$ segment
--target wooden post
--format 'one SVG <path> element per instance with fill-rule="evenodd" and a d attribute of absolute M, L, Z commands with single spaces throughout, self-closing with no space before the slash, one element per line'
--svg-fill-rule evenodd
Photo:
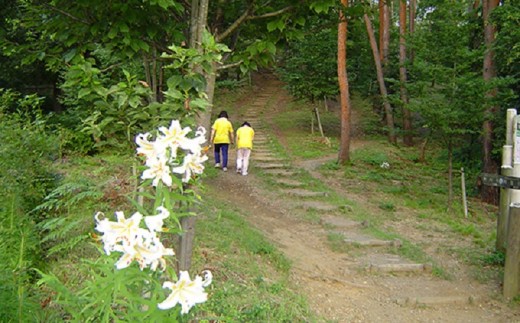
<path fill-rule="evenodd" d="M 320 118 L 319 111 L 317 107 L 315 107 L 314 110 L 318 125 L 319 130 L 322 137 L 324 137 L 324 134 Z"/>
<path fill-rule="evenodd" d="M 195 216 L 185 216 L 180 219 L 181 226 L 183 231 L 182 235 L 179 237 L 179 241 L 177 251 L 178 271 L 187 271 L 190 269 L 191 265 L 193 246 L 193 242 L 195 234 Z"/>
<path fill-rule="evenodd" d="M 506 176 L 513 176 L 513 164 L 516 148 L 513 146 L 516 142 L 517 128 L 516 117 L 517 113 L 516 109 L 508 109 L 506 116 L 506 143 L 503 147 L 502 158 L 501 175 Z M 507 244 L 507 237 L 509 217 L 510 209 L 510 205 L 513 201 L 511 195 L 511 190 L 507 188 L 502 187 L 500 191 L 499 214 L 497 218 L 497 227 L 496 250 L 498 251 L 505 252 Z"/>
<path fill-rule="evenodd" d="M 464 211 L 464 214 L 465 218 L 468 218 L 468 212 L 467 201 L 466 192 L 465 177 L 464 168 L 461 168 L 461 181 L 462 195 L 462 199 Z"/>
<path fill-rule="evenodd" d="M 512 299 L 520 294 L 520 205 L 515 205 L 511 204 L 507 238 L 507 247 L 505 265 L 504 273 L 503 294 L 505 298 Z"/>
<path fill-rule="evenodd" d="M 507 243 L 507 238 L 509 214 L 510 210 L 511 198 L 510 189 L 501 187 L 500 192 L 499 213 L 497 219 L 497 229 L 496 246 L 496 250 L 501 252 L 505 252 Z M 501 175 L 508 176 L 512 176 L 512 168 L 502 166 Z"/>
<path fill-rule="evenodd" d="M 515 122 L 515 118 L 517 113 L 516 109 L 509 109 L 507 110 L 506 123 L 506 145 L 511 145 L 511 147 L 514 143 Z"/>
<path fill-rule="evenodd" d="M 315 117 L 313 112 L 311 119 L 311 134 L 314 135 L 314 119 Z"/>
<path fill-rule="evenodd" d="M 511 140 L 513 141 L 513 165 L 512 176 L 516 177 L 520 177 L 520 116 L 516 115 L 513 119 L 513 123 L 512 128 L 513 135 Z M 511 194 L 511 203 L 520 203 L 520 190 L 512 190 L 510 194 Z M 508 135 L 506 142 L 510 140 Z M 509 116 L 509 110 L 508 112 L 508 118 Z"/>

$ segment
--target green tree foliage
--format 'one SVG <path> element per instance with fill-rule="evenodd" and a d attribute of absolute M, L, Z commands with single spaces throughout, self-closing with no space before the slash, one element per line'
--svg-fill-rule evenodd
<path fill-rule="evenodd" d="M 509 87 L 515 95 L 509 97 L 504 106 L 510 108 L 518 107 L 517 99 L 520 95 L 520 30 L 518 27 L 520 24 L 520 6 L 512 4 L 515 1 L 505 1 L 503 5 L 498 7 L 492 14 L 492 21 L 499 26 L 494 48 L 498 73 L 502 77 L 510 78 Z"/>
<path fill-rule="evenodd" d="M 18 44 L 6 41 L 5 46 L 12 45 L 12 50 L 22 51 L 25 55 L 25 62 L 44 60 L 51 69 L 58 70 L 78 56 L 87 56 L 96 52 L 100 45 L 110 51 L 111 55 L 123 60 L 138 56 L 152 54 L 154 49 L 166 50 L 168 44 L 179 42 L 183 39 L 181 31 L 183 26 L 181 16 L 183 8 L 178 2 L 171 0 L 128 1 L 122 2 L 90 1 L 21 1 L 18 8 L 21 14 L 19 22 L 13 27 L 20 29 L 24 34 L 26 43 Z"/>
<path fill-rule="evenodd" d="M 409 68 L 412 81 L 408 85 L 411 99 L 409 108 L 419 114 L 418 125 L 422 128 L 427 130 L 426 134 L 441 140 L 447 147 L 473 142 L 478 137 L 483 119 L 483 111 L 484 97 L 486 88 L 481 73 L 481 68 L 474 69 L 482 64 L 482 50 L 470 48 L 471 38 L 470 25 L 466 23 L 469 15 L 466 4 L 456 2 L 446 1 L 436 7 L 422 7 L 423 11 L 421 20 L 414 36 L 410 41 L 416 54 L 413 66 Z"/>
<path fill-rule="evenodd" d="M 319 7 L 319 16 L 309 18 L 303 29 L 303 36 L 287 42 L 285 50 L 282 54 L 278 68 L 281 78 L 287 83 L 287 87 L 294 96 L 312 101 L 321 100 L 325 97 L 335 99 L 339 91 L 337 84 L 337 15 L 333 10 L 322 13 L 326 8 Z M 376 76 L 368 40 L 361 17 L 361 6 L 354 6 L 346 11 L 349 16 L 349 33 L 347 47 L 348 62 L 347 66 L 351 90 L 367 93 L 373 86 Z"/>
<path fill-rule="evenodd" d="M 325 97 L 335 97 L 338 93 L 336 64 L 336 52 L 331 49 L 337 40 L 337 27 L 331 24 L 330 26 L 316 25 L 310 27 L 304 38 L 290 42 L 288 47 L 284 53 L 279 69 L 282 80 L 286 83 L 289 90 L 294 96 L 307 99 L 312 102 L 323 99 Z"/>

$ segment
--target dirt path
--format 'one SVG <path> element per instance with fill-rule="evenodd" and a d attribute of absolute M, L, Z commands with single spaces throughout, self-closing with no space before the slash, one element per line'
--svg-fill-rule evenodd
<path fill-rule="evenodd" d="M 484 286 L 461 274 L 463 270 L 457 272 L 454 279 L 449 281 L 433 276 L 427 264 L 414 263 L 388 252 L 390 248 L 399 248 L 399 241 L 381 241 L 363 233 L 363 224 L 348 219 L 347 214 L 336 206 L 327 203 L 326 192 L 317 191 L 297 180 L 292 174 L 306 171 L 318 181 L 322 181 L 337 194 L 361 201 L 367 197 L 354 196 L 339 184 L 320 175 L 315 169 L 324 160 L 310 161 L 283 160 L 270 150 L 269 141 L 273 138 L 284 144 L 282 135 L 269 120 L 275 109 L 287 100 L 287 95 L 278 81 L 267 76 L 256 86 L 260 86 L 255 97 L 245 96 L 239 103 L 235 119 L 250 121 L 257 133 L 250 175 L 242 176 L 234 172 L 234 154 L 230 155 L 230 170 L 222 173 L 214 180 L 207 183 L 210 192 L 217 198 L 239 205 L 248 221 L 264 233 L 293 263 L 291 278 L 293 282 L 307 298 L 312 308 L 325 320 L 341 322 L 520 322 L 520 314 L 513 311 L 498 299 L 496 286 Z M 354 244 L 354 252 L 340 253 L 332 251 L 326 238 L 331 233 L 343 235 L 346 243 Z M 305 219 L 305 214 L 309 209 L 321 215 L 319 224 Z M 415 230 L 404 222 L 399 229 L 404 237 L 408 231 L 413 242 Z M 266 187 L 266 179 L 277 184 Z M 425 239 L 416 234 L 418 240 Z"/>

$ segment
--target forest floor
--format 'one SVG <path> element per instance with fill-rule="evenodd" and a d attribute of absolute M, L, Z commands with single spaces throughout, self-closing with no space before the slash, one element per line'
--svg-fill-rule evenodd
<path fill-rule="evenodd" d="M 229 170 L 207 181 L 208 193 L 214 197 L 238 206 L 245 218 L 283 252 L 292 263 L 290 278 L 292 286 L 308 300 L 309 305 L 323 321 L 342 322 L 520 322 L 520 315 L 517 306 L 512 306 L 501 297 L 501 288 L 496 281 L 481 282 L 470 276 L 467 266 L 448 253 L 439 252 L 439 245 L 458 245 L 466 243 L 460 236 L 435 227 L 427 228 L 421 227 L 415 214 L 404 208 L 398 210 L 398 221 L 388 221 L 387 227 L 416 244 L 450 271 L 450 280 L 433 275 L 430 265 L 407 260 L 388 250 L 401 247 L 399 241 L 380 240 L 369 235 L 364 228 L 368 224 L 349 219 L 347 210 L 328 203 L 326 193 L 307 188 L 294 174 L 305 172 L 337 194 L 366 207 L 367 212 L 379 212 L 373 201 L 379 198 L 369 192 L 357 193 L 348 188 L 357 184 L 337 176 L 326 176 L 317 170 L 323 163 L 335 159 L 336 155 L 315 160 L 291 158 L 283 160 L 270 148 L 269 141 L 274 137 L 282 146 L 286 145 L 284 134 L 273 121 L 278 109 L 291 100 L 280 81 L 266 73 L 252 80 L 256 95 L 245 94 L 235 102 L 233 120 L 248 120 L 256 130 L 255 147 L 251 161 L 250 174 L 244 177 L 236 173 L 234 149 L 230 152 Z M 343 236 L 345 244 L 353 244 L 349 252 L 334 251 L 330 244 L 330 234 Z M 351 146 L 352 150 L 371 143 L 354 137 Z M 319 215 L 319 221 L 308 220 L 305 215 L 310 209 Z"/>

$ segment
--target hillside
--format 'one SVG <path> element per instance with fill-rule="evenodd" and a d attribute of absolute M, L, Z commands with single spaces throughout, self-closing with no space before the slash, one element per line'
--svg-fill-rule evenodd
<path fill-rule="evenodd" d="M 477 234 L 465 234 L 446 219 L 437 215 L 438 205 L 423 205 L 424 201 L 413 204 L 417 187 L 408 187 L 408 179 L 387 175 L 380 177 L 378 182 L 356 174 L 356 170 L 375 166 L 357 161 L 357 166 L 347 171 L 333 166 L 335 158 L 334 147 L 317 157 L 301 157 L 303 152 L 294 150 L 294 129 L 280 127 L 276 120 L 287 108 L 291 100 L 280 82 L 270 74 L 259 74 L 253 81 L 252 91 L 247 91 L 235 98 L 229 107 L 230 118 L 235 124 L 248 120 L 256 130 L 255 144 L 250 174 L 244 177 L 234 172 L 234 149 L 231 150 L 229 172 L 221 172 L 206 182 L 210 197 L 235 206 L 247 221 L 263 233 L 292 263 L 290 279 L 295 290 L 307 298 L 311 308 L 324 320 L 342 322 L 509 322 L 520 321 L 520 312 L 501 298 L 500 276 L 496 268 L 480 268 L 467 259 L 473 254 L 489 252 L 490 240 L 481 236 L 481 243 L 475 243 Z M 492 236 L 495 209 L 473 201 L 474 214 L 472 219 L 456 221 Z M 352 152 L 371 146 L 382 147 L 381 141 L 359 136 L 353 139 Z M 427 194 L 433 179 L 425 177 L 417 180 Z M 399 152 L 386 152 L 386 158 L 407 159 Z M 387 192 L 377 191 L 384 185 L 397 190 Z M 396 161 L 389 160 L 390 167 L 405 167 Z"/>

